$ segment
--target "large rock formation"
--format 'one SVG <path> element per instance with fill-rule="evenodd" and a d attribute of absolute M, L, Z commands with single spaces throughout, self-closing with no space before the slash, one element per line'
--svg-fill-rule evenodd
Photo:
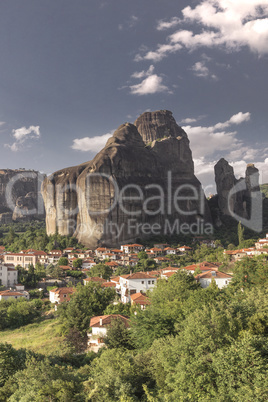
<path fill-rule="evenodd" d="M 187 135 L 176 123 L 170 111 L 158 111 L 141 115 L 134 124 L 127 123 L 120 126 L 109 140 L 103 150 L 98 153 L 93 160 L 78 166 L 64 169 L 53 174 L 44 181 L 42 190 L 46 211 L 47 234 L 51 234 L 57 231 L 64 235 L 74 235 L 83 243 L 93 248 L 103 243 L 110 246 L 156 234 L 171 234 L 180 230 L 187 233 L 187 226 L 181 227 L 184 222 L 188 227 L 188 232 L 192 231 L 189 225 L 193 225 L 197 233 L 201 223 L 209 224 L 211 217 L 200 183 L 195 177 L 192 156 Z"/>
<path fill-rule="evenodd" d="M 42 197 L 40 191 L 41 183 L 44 177 L 38 172 L 32 170 L 18 169 L 14 170 L 8 169 L 0 170 L 0 223 L 9 223 L 13 221 L 22 221 L 40 218 L 44 218 L 44 207 Z"/>
<path fill-rule="evenodd" d="M 262 198 L 259 183 L 259 170 L 252 164 L 248 164 L 246 169 L 245 178 L 236 179 L 233 169 L 226 160 L 221 158 L 215 166 L 215 178 L 217 190 L 217 200 L 219 211 L 221 217 L 228 216 L 235 217 L 237 220 L 239 216 L 242 221 L 250 220 L 253 216 L 256 224 L 257 220 L 261 220 Z"/>

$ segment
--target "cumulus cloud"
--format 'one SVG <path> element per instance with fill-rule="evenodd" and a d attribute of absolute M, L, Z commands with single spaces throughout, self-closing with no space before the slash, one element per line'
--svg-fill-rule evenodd
<path fill-rule="evenodd" d="M 130 90 L 131 94 L 141 95 L 156 94 L 154 93 L 165 92 L 170 92 L 167 86 L 166 86 L 162 84 L 163 80 L 163 78 L 155 74 L 152 75 L 144 79 L 141 83 L 134 85 L 130 86 Z"/>
<path fill-rule="evenodd" d="M 160 75 L 154 74 L 154 67 L 152 64 L 147 71 L 144 70 L 140 72 L 137 72 L 133 73 L 131 77 L 136 79 L 140 79 L 145 78 L 138 84 L 137 84 L 129 86 L 131 95 L 132 94 L 139 95 L 144 95 L 153 94 L 161 92 L 167 92 L 172 93 L 167 86 L 163 84 L 163 79 Z"/>
<path fill-rule="evenodd" d="M 29 128 L 23 127 L 16 129 L 12 130 L 12 135 L 15 140 L 12 144 L 5 144 L 5 146 L 9 148 L 14 152 L 20 151 L 21 150 L 26 146 L 30 147 L 30 141 L 33 140 L 39 139 L 41 135 L 40 132 L 40 126 L 30 126 Z"/>
<path fill-rule="evenodd" d="M 113 135 L 114 131 L 113 129 L 112 131 L 103 135 L 91 137 L 86 137 L 78 139 L 74 139 L 71 147 L 72 149 L 84 152 L 98 152 L 105 146 L 108 139 Z"/>
<path fill-rule="evenodd" d="M 240 112 L 231 117 L 230 119 L 224 122 L 220 122 L 212 126 L 207 127 L 201 126 L 190 126 L 192 125 L 183 126 L 183 128 L 187 133 L 191 142 L 192 151 L 195 158 L 199 159 L 204 156 L 212 155 L 216 151 L 226 151 L 230 149 L 235 149 L 242 145 L 241 143 L 236 137 L 237 132 L 232 130 L 225 130 L 234 125 L 238 125 L 242 123 L 250 120 L 250 113 L 248 112 L 244 113 Z"/>
<path fill-rule="evenodd" d="M 221 47 L 228 51 L 238 51 L 243 47 L 247 47 L 252 51 L 260 55 L 268 53 L 268 0 L 203 0 L 194 8 L 187 6 L 182 11 L 183 18 L 180 20 L 175 17 L 170 22 L 165 25 L 163 21 L 160 21 L 157 28 L 161 30 L 170 27 L 174 27 L 177 22 L 188 24 L 195 24 L 197 30 L 181 29 L 168 36 L 166 44 L 159 44 L 154 51 L 147 51 L 144 55 L 138 54 L 134 60 L 140 60 L 144 59 L 148 60 L 159 61 L 170 54 L 178 51 L 183 48 L 193 50 L 202 47 L 212 48 L 213 47 Z M 200 26 L 199 32 L 197 31 Z"/>

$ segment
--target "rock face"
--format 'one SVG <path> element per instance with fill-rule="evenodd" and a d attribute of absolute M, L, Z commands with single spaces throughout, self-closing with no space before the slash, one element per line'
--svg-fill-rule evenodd
<path fill-rule="evenodd" d="M 83 243 L 92 248 L 102 244 L 112 246 L 152 235 L 169 234 L 169 230 L 176 232 L 181 228 L 176 226 L 184 223 L 188 225 L 198 225 L 199 221 L 209 224 L 211 220 L 210 213 L 200 183 L 194 175 L 192 156 L 187 135 L 176 123 L 170 111 L 158 111 L 141 115 L 134 124 L 127 123 L 120 126 L 109 140 L 103 150 L 98 153 L 93 160 L 76 167 L 67 168 L 57 172 L 45 179 L 42 190 L 46 211 L 47 234 L 51 234 L 57 231 L 64 235 L 74 235 Z"/>
<path fill-rule="evenodd" d="M 142 137 L 143 141 L 147 144 L 156 140 L 171 137 L 175 138 L 180 137 L 187 137 L 187 135 L 183 129 L 178 126 L 171 112 L 166 110 L 161 110 L 163 111 L 147 112 L 143 113 L 134 123 Z"/>
<path fill-rule="evenodd" d="M 16 170 L 6 169 L 4 170 L 0 170 L 0 222 L 5 223 L 9 223 L 13 221 L 24 221 L 39 218 L 44 218 L 44 214 L 45 212 L 42 197 L 40 191 L 41 183 L 44 177 L 38 172 L 31 170 L 18 169 Z"/>
<path fill-rule="evenodd" d="M 217 189 L 219 210 L 221 215 L 226 216 L 233 216 L 234 213 L 242 218 L 250 219 L 251 215 L 252 200 L 257 197 L 261 197 L 259 183 L 259 170 L 252 164 L 248 164 L 246 171 L 245 178 L 236 179 L 233 169 L 226 160 L 221 158 L 215 166 L 215 178 Z"/>

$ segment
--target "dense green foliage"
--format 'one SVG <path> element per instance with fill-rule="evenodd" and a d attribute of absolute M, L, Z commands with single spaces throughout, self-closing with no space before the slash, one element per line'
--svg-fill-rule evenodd
<path fill-rule="evenodd" d="M 0 301 L 0 330 L 11 328 L 17 328 L 23 325 L 33 322 L 33 320 L 41 316 L 41 314 L 43 307 L 43 303 L 40 299 L 35 299 L 31 301 L 28 301 L 23 298 L 19 298 L 21 299 L 3 300 Z"/>
<path fill-rule="evenodd" d="M 58 309 L 59 315 L 66 332 L 74 327 L 82 336 L 85 336 L 88 329 L 91 317 L 102 314 L 105 309 L 115 297 L 115 290 L 111 288 L 101 288 L 99 283 L 92 282 L 87 284 L 86 286 L 78 285 L 75 292 L 72 296 L 70 302 L 61 304 Z"/>
<path fill-rule="evenodd" d="M 155 288 L 148 293 L 150 303 L 145 310 L 123 303 L 113 304 L 116 297 L 114 289 L 101 287 L 98 283 L 92 282 L 85 286 L 78 285 L 69 302 L 60 304 L 56 313 L 63 346 L 61 353 L 47 356 L 35 355 L 23 349 L 15 350 L 10 344 L 0 344 L 0 401 L 57 401 L 128 402 L 141 401 L 148 402 L 207 401 L 224 402 L 247 401 L 267 401 L 268 394 L 268 261 L 265 255 L 252 258 L 247 258 L 232 264 L 233 280 L 229 286 L 219 291 L 214 280 L 207 289 L 202 289 L 192 275 L 179 271 L 168 280 L 158 280 Z M 245 228 L 236 225 L 231 226 L 228 234 L 223 227 L 216 248 L 194 245 L 191 252 L 183 256 L 170 256 L 166 265 L 177 265 L 184 266 L 204 261 L 223 262 L 221 269 L 230 269 L 229 257 L 223 254 L 223 248 L 247 247 L 256 241 Z M 0 301 L 0 331 L 18 327 L 31 322 L 37 323 L 44 312 L 44 306 L 36 290 L 31 292 L 34 300 Z M 126 329 L 120 320 L 113 320 L 105 339 L 106 347 L 96 354 L 84 352 L 91 317 L 102 314 L 120 314 L 130 317 L 130 329 Z M 19 268 L 19 280 L 31 287 L 45 274 L 60 278 L 64 273 L 58 267 L 48 266 L 45 273 L 41 264 L 26 271 Z M 8 235 L 11 247 L 18 246 L 21 237 L 29 238 L 29 244 L 42 228 L 37 227 L 18 236 L 11 230 L 1 239 L 2 243 Z M 62 238 L 56 235 L 52 238 L 47 238 L 45 248 L 63 248 L 74 241 L 70 238 Z M 155 264 L 141 251 L 135 271 L 155 269 Z M 91 269 L 91 275 L 109 279 L 112 270 L 104 264 L 98 264 Z M 130 268 L 119 267 L 117 273 L 128 273 Z M 193 244 L 185 238 L 174 244 Z M 77 276 L 83 275 L 80 271 L 75 271 Z M 62 266 L 67 261 L 61 260 Z"/>
<path fill-rule="evenodd" d="M 1 225 L 0 230 L 0 245 L 5 246 L 7 250 L 14 252 L 19 252 L 20 250 L 33 249 L 46 251 L 50 251 L 53 249 L 60 249 L 62 250 L 67 247 L 72 247 L 83 248 L 74 237 L 68 236 L 62 236 L 56 233 L 56 234 L 48 236 L 46 233 L 44 222 L 37 222 L 39 221 L 26 224 L 21 224 Z"/>

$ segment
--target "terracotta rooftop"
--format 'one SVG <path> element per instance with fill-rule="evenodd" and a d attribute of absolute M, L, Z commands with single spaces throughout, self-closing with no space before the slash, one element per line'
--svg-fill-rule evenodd
<path fill-rule="evenodd" d="M 118 314 L 112 314 L 110 315 L 104 315 L 100 316 L 92 317 L 90 321 L 90 327 L 104 327 L 111 324 L 111 321 L 114 319 L 119 319 L 123 321 L 127 329 L 130 326 L 128 318 L 122 315 Z M 100 324 L 100 320 L 102 320 L 102 324 Z"/>
<path fill-rule="evenodd" d="M 130 296 L 132 301 L 137 304 L 145 305 L 149 305 L 150 303 L 149 298 L 140 292 L 133 294 Z"/>
<path fill-rule="evenodd" d="M 130 274 L 126 276 L 126 279 L 154 279 L 154 276 L 152 276 L 144 272 L 135 272 L 137 273 Z"/>
<path fill-rule="evenodd" d="M 209 271 L 202 273 L 196 276 L 197 279 L 202 278 L 220 278 L 224 279 L 224 278 L 228 279 L 232 279 L 232 276 L 228 274 L 222 272 L 216 271 L 215 270 L 213 274 L 213 271 Z"/>

